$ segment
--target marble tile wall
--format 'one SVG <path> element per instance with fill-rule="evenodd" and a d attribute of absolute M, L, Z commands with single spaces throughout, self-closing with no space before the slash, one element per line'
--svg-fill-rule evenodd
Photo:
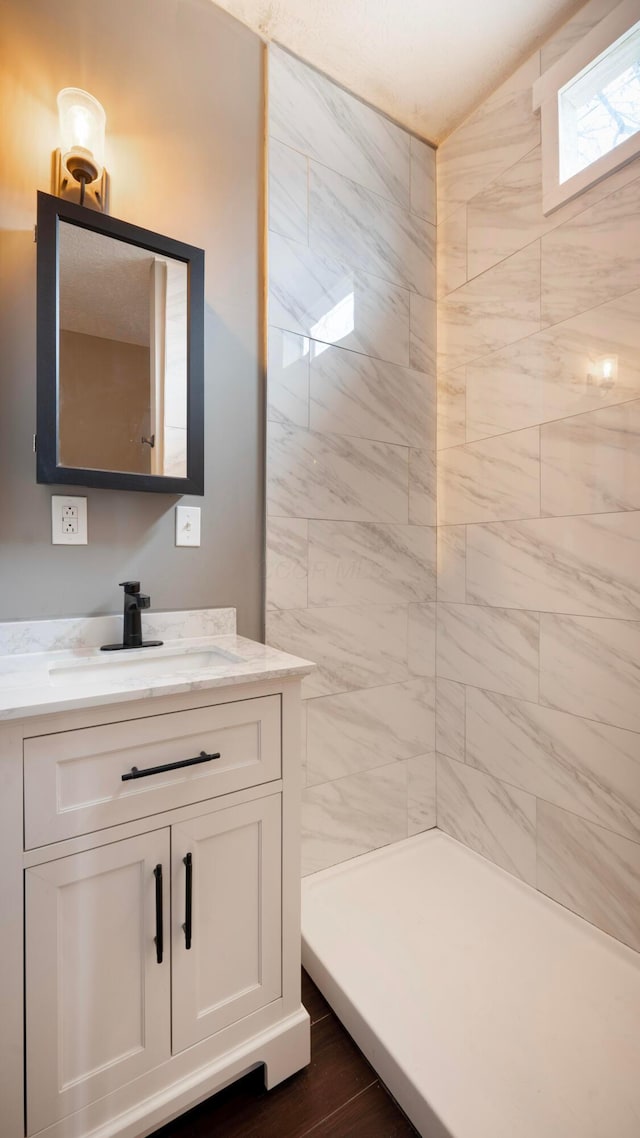
<path fill-rule="evenodd" d="M 267 459 L 267 641 L 317 661 L 318 671 L 304 682 L 305 783 L 302 808 L 304 874 L 435 826 L 436 582 L 436 407 L 435 154 L 431 149 L 278 47 L 269 47 L 269 318 Z M 539 439 L 536 431 L 534 463 L 539 463 Z"/>
<path fill-rule="evenodd" d="M 547 217 L 542 214 L 539 121 L 531 109 L 531 81 L 615 5 L 615 0 L 592 0 L 439 148 L 437 159 L 438 209 L 438 492 L 436 696 L 437 825 L 633 948 L 640 950 L 640 191 L 640 161 L 632 163 Z M 604 380 L 603 359 L 614 360 L 613 374 Z"/>

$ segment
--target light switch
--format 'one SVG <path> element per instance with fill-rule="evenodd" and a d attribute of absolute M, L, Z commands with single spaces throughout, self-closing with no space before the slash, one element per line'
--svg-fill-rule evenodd
<path fill-rule="evenodd" d="M 200 546 L 201 524 L 201 507 L 181 506 L 176 506 L 176 535 L 175 540 L 176 546 Z"/>
<path fill-rule="evenodd" d="M 87 521 L 87 498 L 53 495 L 51 499 L 52 509 L 52 544 L 84 545 L 88 544 Z"/>

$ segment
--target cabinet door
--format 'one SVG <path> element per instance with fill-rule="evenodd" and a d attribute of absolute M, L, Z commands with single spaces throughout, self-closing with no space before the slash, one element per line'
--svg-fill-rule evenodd
<path fill-rule="evenodd" d="M 172 961 L 173 965 L 172 1010 L 173 1052 L 179 1052 L 266 1005 L 281 995 L 281 802 L 280 794 L 218 811 L 172 827 L 173 899 Z M 191 930 L 187 927 L 190 908 Z"/>
<path fill-rule="evenodd" d="M 26 870 L 26 1021 L 28 1134 L 32 1134 L 92 1102 L 151 1069 L 170 1056 L 169 861 L 170 856 L 169 828 L 150 833 Z M 155 938 L 162 895 L 165 945 L 161 964 Z M 156 866 L 164 868 L 161 879 Z"/>

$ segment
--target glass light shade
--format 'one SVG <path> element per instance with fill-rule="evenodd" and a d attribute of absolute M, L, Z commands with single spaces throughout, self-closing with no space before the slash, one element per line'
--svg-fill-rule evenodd
<path fill-rule="evenodd" d="M 104 154 L 106 115 L 102 106 L 92 95 L 80 89 L 74 88 L 64 88 L 57 96 L 60 124 L 62 157 L 65 162 L 69 157 L 88 160 L 87 169 L 95 168 L 96 172 L 94 177 L 100 177 L 104 166 Z"/>

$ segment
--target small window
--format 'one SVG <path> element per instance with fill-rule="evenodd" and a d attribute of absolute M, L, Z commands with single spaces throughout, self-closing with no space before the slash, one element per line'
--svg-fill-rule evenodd
<path fill-rule="evenodd" d="M 640 24 L 636 0 L 626 0 L 538 80 L 534 88 L 534 106 L 541 106 L 543 153 L 543 206 L 546 214 L 578 194 L 640 153 Z"/>

